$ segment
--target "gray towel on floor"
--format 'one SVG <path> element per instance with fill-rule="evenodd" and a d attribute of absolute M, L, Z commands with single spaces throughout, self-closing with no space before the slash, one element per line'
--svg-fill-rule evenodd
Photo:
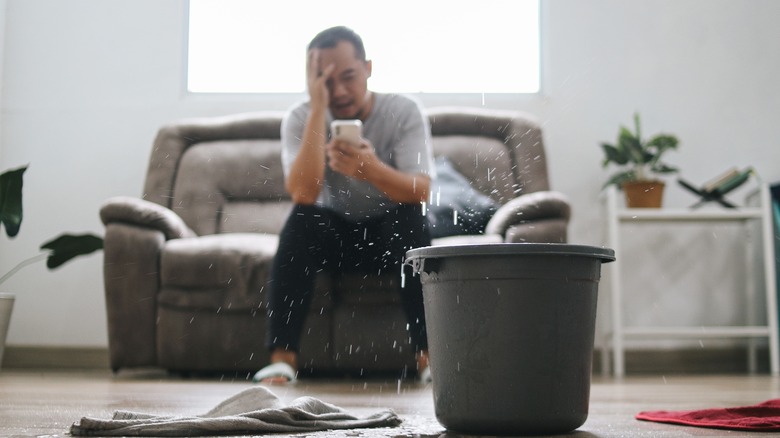
<path fill-rule="evenodd" d="M 248 389 L 222 402 L 206 414 L 194 416 L 161 416 L 121 411 L 116 412 L 111 420 L 89 418 L 85 417 L 71 426 L 70 434 L 74 436 L 151 436 L 172 437 L 305 432 L 328 430 L 379 427 L 398 427 L 402 420 L 391 410 L 384 410 L 363 418 L 356 417 L 336 406 L 311 397 L 303 397 L 296 399 L 288 405 L 284 405 L 272 392 L 260 385 Z"/>

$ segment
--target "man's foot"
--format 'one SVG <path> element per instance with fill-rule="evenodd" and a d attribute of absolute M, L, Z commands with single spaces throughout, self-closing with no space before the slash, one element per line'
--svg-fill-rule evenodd
<path fill-rule="evenodd" d="M 424 385 L 432 383 L 432 379 L 430 367 L 425 367 L 419 374 L 419 382 Z"/>
<path fill-rule="evenodd" d="M 263 368 L 254 375 L 253 382 L 274 385 L 292 383 L 297 380 L 297 352 L 282 349 L 278 349 L 271 352 L 270 365 Z"/>
<path fill-rule="evenodd" d="M 418 376 L 422 384 L 428 384 L 432 382 L 431 371 L 429 365 L 429 360 L 427 350 L 423 350 L 416 354 Z"/>
<path fill-rule="evenodd" d="M 297 371 L 290 365 L 284 362 L 277 362 L 268 365 L 260 370 L 254 375 L 253 380 L 254 383 L 261 383 L 271 385 L 278 385 L 290 383 L 294 383 L 297 379 Z"/>

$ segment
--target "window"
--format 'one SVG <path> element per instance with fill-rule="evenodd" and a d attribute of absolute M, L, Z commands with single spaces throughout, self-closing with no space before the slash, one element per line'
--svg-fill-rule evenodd
<path fill-rule="evenodd" d="M 305 52 L 310 39 L 320 30 L 336 25 L 348 25 L 363 37 L 368 57 L 375 64 L 369 86 L 376 91 L 418 93 L 534 93 L 539 91 L 539 0 L 486 0 L 481 2 L 425 1 L 399 0 L 381 3 L 347 0 L 320 2 L 291 0 L 269 3 L 255 0 L 189 0 L 188 91 L 200 93 L 297 93 L 305 90 Z"/>

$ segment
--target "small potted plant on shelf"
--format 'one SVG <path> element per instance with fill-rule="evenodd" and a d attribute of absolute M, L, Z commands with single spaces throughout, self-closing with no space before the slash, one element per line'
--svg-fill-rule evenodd
<path fill-rule="evenodd" d="M 678 169 L 664 163 L 661 159 L 665 152 L 677 148 L 679 141 L 675 136 L 666 134 L 656 135 L 644 142 L 641 137 L 640 120 L 638 113 L 634 115 L 635 128 L 634 133 L 624 126 L 620 127 L 616 144 L 602 143 L 601 146 L 604 153 L 603 167 L 608 167 L 611 163 L 624 168 L 611 176 L 604 186 L 614 185 L 623 190 L 628 208 L 657 208 L 661 206 L 665 183 L 656 176 L 660 174 L 676 173 Z"/>
<path fill-rule="evenodd" d="M 53 269 L 80 255 L 85 255 L 103 248 L 103 241 L 101 237 L 90 234 L 76 235 L 64 234 L 41 245 L 40 249 L 45 252 L 36 255 L 22 261 L 0 278 L 0 285 L 23 267 L 46 258 L 48 268 Z M 6 235 L 10 238 L 14 238 L 19 232 L 23 218 L 22 197 L 23 176 L 28 166 L 23 166 L 16 169 L 8 170 L 0 174 L 0 226 L 5 228 Z M 15 298 L 13 294 L 0 293 L 0 363 L 1 365 L 6 336 Z"/>

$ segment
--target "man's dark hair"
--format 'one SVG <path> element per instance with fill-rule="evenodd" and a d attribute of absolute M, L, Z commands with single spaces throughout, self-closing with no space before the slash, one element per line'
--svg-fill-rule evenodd
<path fill-rule="evenodd" d="M 308 51 L 315 48 L 320 49 L 332 48 L 342 41 L 350 42 L 355 49 L 356 58 L 362 61 L 366 61 L 366 54 L 362 39 L 356 32 L 349 28 L 344 26 L 337 26 L 322 31 L 313 38 L 308 47 Z"/>

